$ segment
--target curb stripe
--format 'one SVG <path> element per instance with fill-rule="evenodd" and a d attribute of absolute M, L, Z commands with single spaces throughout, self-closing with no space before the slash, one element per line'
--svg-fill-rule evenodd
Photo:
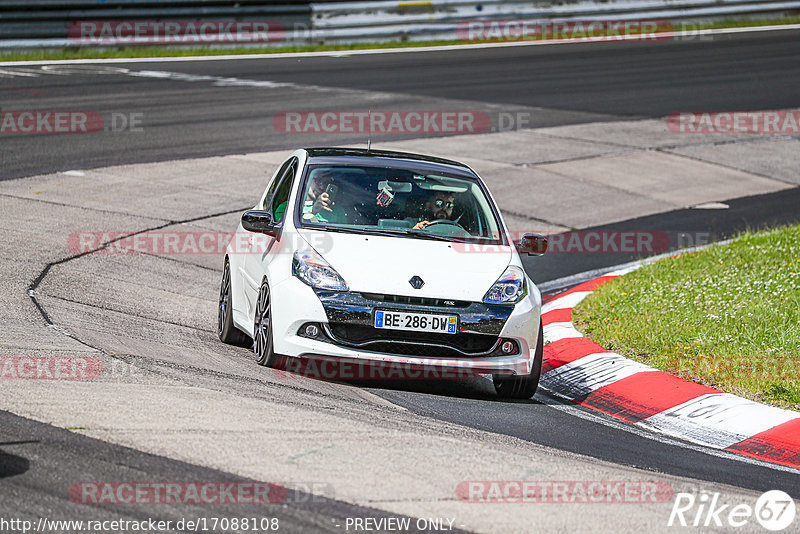
<path fill-rule="evenodd" d="M 726 393 L 716 393 L 698 397 L 668 410 L 663 411 L 641 421 L 638 425 L 651 428 L 657 431 L 678 436 L 693 442 L 721 449 L 725 449 L 752 436 L 784 423 L 796 417 L 796 413 L 768 406 Z"/>
<path fill-rule="evenodd" d="M 594 353 L 603 353 L 609 351 L 598 344 L 584 337 L 564 339 L 550 343 L 544 346 L 544 350 L 542 370 L 543 374 L 551 370 L 578 359 Z"/>
<path fill-rule="evenodd" d="M 547 296 L 542 299 L 543 305 L 542 310 L 543 314 L 556 309 L 572 308 L 584 298 L 600 286 L 612 280 L 619 275 L 616 274 L 602 276 L 579 284 L 564 292 L 556 295 Z M 561 302 L 556 302 L 568 296 L 572 297 Z M 580 296 L 572 296 L 576 293 L 586 293 Z"/>
<path fill-rule="evenodd" d="M 568 322 L 572 322 L 572 308 L 566 308 L 553 310 L 542 314 L 541 319 L 543 325 L 548 325 L 553 323 Z"/>
<path fill-rule="evenodd" d="M 544 295 L 546 296 L 542 296 L 542 304 L 545 304 L 558 298 L 559 298 L 560 295 Z"/>
<path fill-rule="evenodd" d="M 719 393 L 719 391 L 672 375 L 663 371 L 654 370 L 638 373 L 603 387 L 591 393 L 582 403 L 597 410 L 627 422 L 636 423 L 655 414 L 671 408 L 704 394 Z"/>
<path fill-rule="evenodd" d="M 611 352 L 606 351 L 596 354 L 592 354 L 556 368 L 545 374 L 542 379 L 547 388 L 560 395 L 569 395 L 580 402 L 587 396 L 596 390 L 625 378 L 649 369 L 646 365 L 633 361 Z"/>
<path fill-rule="evenodd" d="M 558 295 L 559 298 L 577 292 L 592 292 L 602 285 L 616 278 L 617 274 L 611 274 L 609 275 L 604 275 L 577 285 L 570 289 Z"/>
<path fill-rule="evenodd" d="M 768 461 L 795 468 L 800 468 L 800 419 L 799 417 L 755 435 L 745 440 L 730 446 L 725 450 L 758 459 Z"/>
<path fill-rule="evenodd" d="M 561 296 L 557 299 L 555 299 L 547 303 L 542 306 L 542 313 L 544 314 L 554 310 L 563 309 L 571 309 L 583 300 L 587 296 L 592 293 L 590 291 L 582 291 L 578 292 L 570 292 Z"/>
<path fill-rule="evenodd" d="M 544 338 L 553 342 L 570 338 L 578 338 L 582 337 L 581 333 L 574 328 L 572 322 L 565 322 L 563 323 L 552 323 L 544 326 Z M 605 348 L 602 352 L 608 352 Z"/>

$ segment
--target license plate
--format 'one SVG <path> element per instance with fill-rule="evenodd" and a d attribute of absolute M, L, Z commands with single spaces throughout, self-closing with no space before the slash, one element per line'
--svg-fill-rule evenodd
<path fill-rule="evenodd" d="M 374 328 L 387 329 L 449 334 L 457 334 L 458 316 L 450 315 L 442 315 L 423 313 L 414 313 L 394 311 L 376 310 L 374 318 Z"/>

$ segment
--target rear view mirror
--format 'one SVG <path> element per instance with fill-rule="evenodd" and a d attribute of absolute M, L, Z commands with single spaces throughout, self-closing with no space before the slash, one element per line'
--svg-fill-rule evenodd
<path fill-rule="evenodd" d="M 518 252 L 522 254 L 535 255 L 542 255 L 546 253 L 548 249 L 548 244 L 549 242 L 547 237 L 539 234 L 524 234 L 521 239 L 516 245 Z"/>
<path fill-rule="evenodd" d="M 400 182 L 384 180 L 379 182 L 378 183 L 378 189 L 379 191 L 385 188 L 393 192 L 408 193 L 412 192 L 412 184 L 409 182 Z"/>
<path fill-rule="evenodd" d="M 267 211 L 255 210 L 251 210 L 243 213 L 241 220 L 243 228 L 248 231 L 257 233 L 261 233 L 273 236 L 277 234 L 276 226 L 271 213 Z"/>

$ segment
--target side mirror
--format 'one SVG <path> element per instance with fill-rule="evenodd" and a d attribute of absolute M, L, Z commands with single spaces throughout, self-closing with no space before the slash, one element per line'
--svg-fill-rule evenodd
<path fill-rule="evenodd" d="M 248 231 L 257 233 L 261 233 L 273 236 L 273 237 L 277 235 L 277 229 L 271 213 L 266 211 L 256 210 L 251 210 L 243 213 L 241 220 L 243 228 Z"/>
<path fill-rule="evenodd" d="M 547 237 L 539 234 L 524 234 L 521 239 L 516 245 L 518 252 L 522 254 L 533 255 L 542 255 L 546 253 L 548 249 L 548 244 L 549 242 Z"/>

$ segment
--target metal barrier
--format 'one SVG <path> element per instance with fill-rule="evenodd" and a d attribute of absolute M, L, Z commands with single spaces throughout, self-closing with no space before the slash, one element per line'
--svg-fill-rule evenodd
<path fill-rule="evenodd" d="M 194 24 L 199 31 L 205 22 L 206 35 L 228 31 L 234 36 L 226 42 L 248 43 L 247 33 L 267 31 L 279 32 L 267 40 L 271 43 L 284 40 L 287 29 L 310 28 L 311 5 L 307 1 L 283 0 L 278 4 L 261 0 L 0 0 L 0 47 L 12 48 L 105 45 L 117 46 L 142 44 L 197 45 L 214 44 L 215 39 L 188 39 L 182 44 L 179 39 L 167 40 L 163 30 L 179 29 L 176 34 L 184 33 Z M 93 42 L 81 33 L 81 23 L 94 23 L 99 42 Z M 253 28 L 253 23 L 259 23 L 252 32 L 242 31 L 243 28 Z M 160 30 L 162 44 L 152 34 Z M 110 30 L 110 34 L 101 39 L 103 29 Z M 142 32 L 145 38 L 134 38 Z M 169 22 L 179 25 L 165 27 Z"/>
<path fill-rule="evenodd" d="M 740 0 L 564 0 L 560 1 L 470 0 L 432 0 L 424 2 L 383 1 L 365 2 L 312 3 L 312 38 L 317 42 L 346 42 L 400 40 L 464 40 L 468 35 L 469 23 L 477 21 L 528 22 L 589 20 L 596 21 L 659 21 L 666 20 L 705 21 L 718 19 L 778 16 L 800 13 L 800 1 Z"/>
<path fill-rule="evenodd" d="M 800 13 L 800 0 L 779 1 L 763 0 L 563 0 L 559 1 L 477 0 L 381 1 L 363 2 L 283 0 L 278 4 L 257 0 L 0 0 L 0 48 L 155 45 L 170 46 L 263 46 L 332 43 L 470 39 L 469 23 L 505 23 L 505 29 L 524 22 L 589 20 L 596 21 L 686 20 L 692 21 L 728 18 L 771 17 Z"/>

